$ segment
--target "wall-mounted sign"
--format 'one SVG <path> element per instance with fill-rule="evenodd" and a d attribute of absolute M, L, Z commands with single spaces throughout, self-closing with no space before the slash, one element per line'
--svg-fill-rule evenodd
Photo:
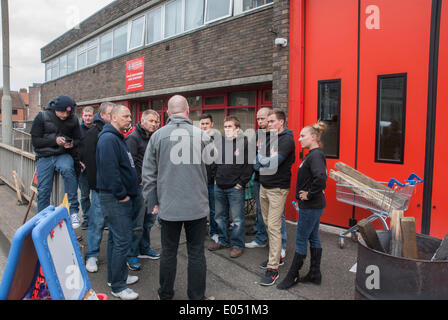
<path fill-rule="evenodd" d="M 126 92 L 132 92 L 142 90 L 144 89 L 144 72 L 145 56 L 132 60 L 126 62 Z"/>

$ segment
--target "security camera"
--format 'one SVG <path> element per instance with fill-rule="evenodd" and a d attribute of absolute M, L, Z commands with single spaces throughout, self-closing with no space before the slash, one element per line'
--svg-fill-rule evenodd
<path fill-rule="evenodd" d="M 276 38 L 275 41 L 275 45 L 285 47 L 287 46 L 287 39 L 283 38 Z"/>

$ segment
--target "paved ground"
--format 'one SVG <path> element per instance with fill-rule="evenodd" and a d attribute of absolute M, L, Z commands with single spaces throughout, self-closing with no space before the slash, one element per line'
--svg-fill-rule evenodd
<path fill-rule="evenodd" d="M 322 285 L 318 286 L 311 284 L 301 284 L 287 291 L 279 291 L 275 286 L 269 287 L 262 287 L 258 283 L 265 272 L 258 267 L 260 263 L 267 259 L 268 248 L 246 249 L 243 255 L 236 259 L 229 258 L 230 248 L 212 252 L 206 250 L 207 268 L 207 295 L 212 295 L 218 300 L 353 300 L 354 292 L 355 273 L 349 271 L 356 261 L 356 244 L 349 240 L 345 242 L 346 246 L 343 250 L 338 247 L 337 234 L 321 230 L 320 234 L 323 245 L 322 271 L 323 275 Z M 9 243 L 12 239 L 15 231 L 21 224 L 26 211 L 26 206 L 17 206 L 17 199 L 15 193 L 7 186 L 0 186 L 0 202 L 2 206 L 0 210 L 0 278 L 4 271 Z M 139 276 L 140 281 L 131 287 L 140 294 L 140 299 L 147 300 L 153 300 L 157 299 L 159 268 L 159 261 L 141 260 L 144 268 L 140 271 L 131 273 Z M 174 300 L 188 300 L 186 287 L 187 271 L 187 259 L 185 237 L 182 236 L 179 248 L 176 285 Z M 110 289 L 106 284 L 106 247 L 107 231 L 105 231 L 101 248 L 98 273 L 89 274 L 92 285 L 97 292 L 106 293 L 112 301 L 116 299 L 110 295 Z M 286 274 L 295 250 L 294 240 L 295 230 L 295 224 L 287 223 L 288 244 L 286 261 L 285 265 L 280 267 L 280 282 Z M 153 248 L 160 252 L 160 229 L 155 225 L 152 230 L 151 239 Z M 85 230 L 78 229 L 76 233 L 83 236 L 80 249 L 84 252 L 86 245 L 87 234 Z M 308 270 L 309 258 L 305 262 L 304 270 Z M 253 237 L 249 235 L 245 241 L 251 241 Z M 36 209 L 32 208 L 30 215 L 34 215 Z M 207 245 L 211 240 L 207 239 Z"/>

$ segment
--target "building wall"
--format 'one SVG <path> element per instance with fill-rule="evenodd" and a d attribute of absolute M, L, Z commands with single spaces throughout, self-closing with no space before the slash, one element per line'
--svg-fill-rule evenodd
<path fill-rule="evenodd" d="M 273 6 L 266 8 L 213 25 L 128 54 L 47 83 L 42 86 L 42 104 L 46 105 L 52 98 L 60 94 L 69 94 L 77 101 L 87 101 L 125 95 L 125 62 L 145 55 L 145 91 L 185 86 L 239 78 L 263 75 L 273 75 L 273 62 L 274 34 L 268 31 L 273 23 Z M 284 55 L 279 55 L 274 58 L 278 60 L 277 66 L 281 66 L 284 61 Z M 279 4 L 286 1 L 278 1 Z"/>

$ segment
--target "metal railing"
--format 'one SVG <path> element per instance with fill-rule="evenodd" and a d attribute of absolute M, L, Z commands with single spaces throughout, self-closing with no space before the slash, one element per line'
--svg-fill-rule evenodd
<path fill-rule="evenodd" d="M 17 148 L 26 152 L 34 154 L 34 150 L 31 141 L 31 134 L 28 133 L 20 129 L 14 128 L 12 130 L 12 136 L 13 146 Z"/>
<path fill-rule="evenodd" d="M 16 190 L 15 182 L 12 173 L 14 170 L 19 178 L 22 180 L 25 187 L 22 196 L 29 201 L 31 200 L 32 192 L 30 188 L 36 168 L 36 162 L 34 154 L 24 151 L 18 148 L 0 143 L 0 179 L 14 190 Z M 57 206 L 62 202 L 64 195 L 64 187 L 62 178 L 60 174 L 55 174 L 53 182 L 53 190 L 50 202 Z"/>

